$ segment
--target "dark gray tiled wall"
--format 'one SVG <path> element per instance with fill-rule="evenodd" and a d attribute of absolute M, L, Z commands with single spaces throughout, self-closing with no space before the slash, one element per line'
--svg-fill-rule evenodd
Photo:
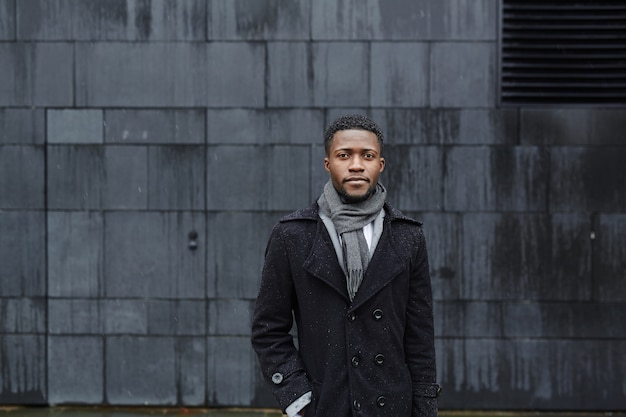
<path fill-rule="evenodd" d="M 521 109 L 520 116 L 522 129 L 520 134 L 522 143 L 527 144 L 558 145 L 623 145 L 623 133 L 626 128 L 626 110 L 618 108 L 594 109 L 582 109 L 542 108 L 540 109 Z"/>
<path fill-rule="evenodd" d="M 208 2 L 209 12 L 207 16 L 210 39 L 219 40 L 242 41 L 289 40 L 308 40 L 310 36 L 310 11 L 314 6 L 311 2 L 304 0 L 296 0 L 286 3 L 281 0 L 242 0 L 235 2 L 227 0 L 213 0 Z"/>
<path fill-rule="evenodd" d="M 624 271 L 626 271 L 626 258 L 625 254 L 626 246 L 623 242 L 626 231 L 626 215 L 621 214 L 602 214 L 595 220 L 594 229 L 597 243 L 594 249 L 594 265 L 597 265 L 594 271 L 594 291 L 597 299 L 601 301 L 626 303 L 626 281 L 624 278 Z M 622 308 L 622 319 L 626 313 L 626 308 Z"/>
<path fill-rule="evenodd" d="M 556 211 L 593 212 L 612 212 L 626 206 L 626 175 L 626 169 L 623 163 L 626 159 L 626 148 L 622 146 L 587 147 L 581 146 L 553 146 L 550 153 L 552 172 L 550 179 L 551 192 L 550 201 L 551 210 Z"/>
<path fill-rule="evenodd" d="M 104 246 L 104 257 L 107 261 L 104 270 L 105 294 L 109 297 L 202 298 L 205 292 L 205 259 L 203 255 L 205 244 L 203 237 L 205 228 L 205 216 L 201 213 L 181 212 L 110 212 L 105 215 Z M 198 234 L 198 249 L 192 250 L 189 246 L 189 235 L 192 231 Z"/>
<path fill-rule="evenodd" d="M 104 340 L 100 335 L 92 336 L 83 335 L 75 336 L 55 336 L 48 336 L 48 376 L 49 396 L 48 401 L 52 403 L 79 403 L 96 404 L 101 403 L 105 400 L 104 379 Z"/>
<path fill-rule="evenodd" d="M 15 0 L 5 0 L 0 2 L 0 40 L 11 40 L 15 39 Z"/>
<path fill-rule="evenodd" d="M 45 213 L 41 211 L 17 210 L 6 211 L 0 209 L 0 252 L 2 256 L 2 262 L 0 262 L 0 297 L 44 297 L 46 293 L 46 274 L 45 270 L 46 260 L 46 232 Z"/>
<path fill-rule="evenodd" d="M 206 114 L 207 134 L 207 143 L 214 145 L 225 144 L 255 145 L 272 144 L 314 144 L 319 143 L 319 138 L 324 128 L 324 116 L 323 111 L 316 109 L 208 109 Z"/>
<path fill-rule="evenodd" d="M 104 297 L 103 264 L 104 220 L 101 212 L 93 211 L 49 211 L 47 215 L 47 231 L 48 265 L 47 275 L 48 281 L 48 294 L 53 297 Z"/>
<path fill-rule="evenodd" d="M 105 125 L 104 143 L 119 144 L 140 144 L 144 145 L 155 144 L 204 144 L 205 128 L 205 122 L 204 111 L 197 109 L 168 110 L 134 109 L 105 109 L 104 121 Z"/>
<path fill-rule="evenodd" d="M 47 365 L 41 358 L 45 358 L 46 340 L 45 335 L 27 334 L 1 334 L 0 339 L 0 349 L 3 363 L 1 380 L 3 389 L 0 395 L 0 402 L 4 404 L 45 404 L 47 400 L 46 396 L 47 388 L 46 384 L 47 370 Z"/>
<path fill-rule="evenodd" d="M 112 403 L 130 405 L 137 404 L 138 399 L 155 404 L 172 405 L 176 404 L 177 392 L 176 384 L 179 371 L 176 366 L 176 355 L 185 353 L 176 350 L 176 339 L 171 337 L 142 337 L 120 336 L 107 338 L 105 349 L 105 360 L 107 364 L 105 368 L 106 388 L 108 400 Z"/>
<path fill-rule="evenodd" d="M 374 107 L 420 107 L 427 106 L 431 100 L 428 86 L 430 57 L 428 44 L 424 42 L 411 42 L 403 43 L 381 42 L 371 44 L 370 61 L 371 72 L 370 77 L 370 86 L 371 90 L 370 105 Z"/>
<path fill-rule="evenodd" d="M 443 386 L 442 408 L 511 409 L 624 409 L 625 288 L 626 184 L 624 134 L 626 114 L 622 108 L 503 108 L 497 106 L 498 8 L 497 0 L 298 0 L 287 2 L 275 0 L 0 0 L 0 383 L 0 403 L 213 406 L 276 406 L 261 378 L 249 340 L 249 328 L 267 237 L 279 217 L 316 199 L 326 181 L 321 140 L 324 127 L 340 114 L 370 114 L 385 130 L 387 164 L 382 179 L 395 206 L 424 222 L 435 302 L 439 379 Z"/>
<path fill-rule="evenodd" d="M 72 64 L 74 60 L 74 54 L 72 46 L 67 43 L 51 43 L 11 42 L 13 43 L 0 43 L 0 54 L 3 58 L 0 62 L 0 71 L 3 75 L 0 79 L 0 106 L 71 106 L 73 102 L 74 87 L 73 80 L 74 69 Z"/>
<path fill-rule="evenodd" d="M 438 340 L 438 371 L 442 378 L 449 381 L 446 404 L 452 409 L 465 409 L 468 404 L 480 409 L 505 409 L 513 403 L 524 404 L 528 409 L 559 410 L 558 405 L 567 401 L 569 410 L 593 410 L 599 407 L 616 410 L 623 410 L 623 397 L 614 396 L 606 392 L 594 392 L 587 387 L 607 383 L 620 385 L 626 364 L 623 360 L 623 352 L 626 347 L 623 340 L 617 339 L 608 344 L 606 340 L 580 340 L 562 339 L 558 340 L 532 339 L 457 338 Z"/>
<path fill-rule="evenodd" d="M 40 146 L 8 145 L 0 145 L 0 207 L 4 209 L 41 209 L 44 205 L 44 197 L 45 193 L 43 180 L 44 176 L 44 149 Z"/>
<path fill-rule="evenodd" d="M 41 109 L 9 108 L 0 108 L 0 145 L 16 144 L 27 145 L 40 145 L 44 144 L 45 136 L 45 111 Z"/>
<path fill-rule="evenodd" d="M 25 0 L 17 2 L 18 39 L 32 41 L 114 41 L 118 40 L 135 41 L 201 41 L 206 39 L 205 17 L 206 13 L 206 1 L 200 0 L 169 1 L 109 0 L 92 0 L 88 1 L 76 0 Z"/>
<path fill-rule="evenodd" d="M 193 107 L 197 106 L 220 107 L 234 107 L 245 106 L 260 107 L 264 105 L 265 49 L 261 43 L 231 42 L 153 42 L 147 43 L 97 42 L 97 43 L 76 43 L 76 105 L 88 107 Z"/>

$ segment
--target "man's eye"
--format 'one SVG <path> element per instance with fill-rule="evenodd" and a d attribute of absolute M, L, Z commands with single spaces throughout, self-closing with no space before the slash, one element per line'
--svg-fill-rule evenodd
<path fill-rule="evenodd" d="M 348 157 L 348 154 L 344 153 L 340 153 L 342 154 L 338 154 L 339 159 L 340 158 L 344 158 Z"/>

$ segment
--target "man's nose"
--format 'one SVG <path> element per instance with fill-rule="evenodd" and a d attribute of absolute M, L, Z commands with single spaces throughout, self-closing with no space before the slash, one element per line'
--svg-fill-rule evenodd
<path fill-rule="evenodd" d="M 362 159 L 359 155 L 356 155 L 351 158 L 351 163 L 349 169 L 353 171 L 360 171 L 364 170 L 363 160 Z"/>

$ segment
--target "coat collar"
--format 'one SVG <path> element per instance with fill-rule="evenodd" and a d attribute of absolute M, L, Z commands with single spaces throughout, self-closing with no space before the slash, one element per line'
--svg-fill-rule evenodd
<path fill-rule="evenodd" d="M 361 286 L 352 303 L 349 310 L 354 310 L 374 295 L 389 283 L 406 267 L 394 248 L 390 223 L 397 221 L 402 221 L 420 225 L 422 223 L 403 215 L 404 214 L 385 203 L 384 208 L 386 212 L 382 234 L 368 267 Z M 326 228 L 318 215 L 319 208 L 316 202 L 310 206 L 299 210 L 283 218 L 280 222 L 286 222 L 298 220 L 307 220 L 317 222 L 317 229 L 311 250 L 303 266 L 309 273 L 326 283 L 344 298 L 346 303 L 350 303 L 347 291 L 345 275 L 339 264 L 331 239 Z"/>

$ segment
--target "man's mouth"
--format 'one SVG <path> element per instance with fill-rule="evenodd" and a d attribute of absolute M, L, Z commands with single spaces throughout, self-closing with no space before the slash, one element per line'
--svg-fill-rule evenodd
<path fill-rule="evenodd" d="M 345 179 L 344 182 L 369 182 L 369 179 L 364 177 L 349 177 Z"/>

